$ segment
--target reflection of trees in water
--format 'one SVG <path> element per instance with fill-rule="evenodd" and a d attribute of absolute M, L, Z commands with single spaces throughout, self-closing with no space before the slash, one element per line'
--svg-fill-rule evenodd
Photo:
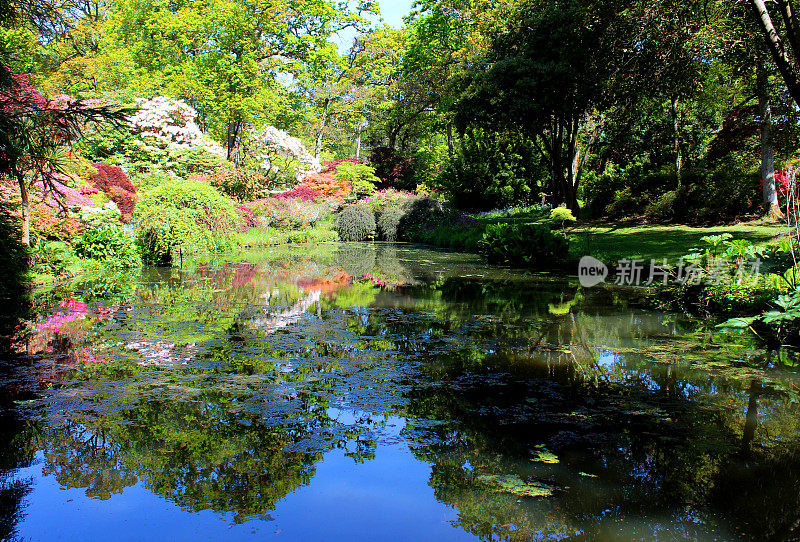
<path fill-rule="evenodd" d="M 24 515 L 25 497 L 30 493 L 33 483 L 33 479 L 20 479 L 15 474 L 15 470 L 30 466 L 33 462 L 36 449 L 36 425 L 20 418 L 12 401 L 14 398 L 4 390 L 0 396 L 0 540 L 17 540 L 16 526 Z"/>
<path fill-rule="evenodd" d="M 380 414 L 395 413 L 409 418 L 404 434 L 419 458 L 432 464 L 430 483 L 439 499 L 460 508 L 459 526 L 484 538 L 519 540 L 561 534 L 595 536 L 612 531 L 621 534 L 625 517 L 642 517 L 640 538 L 671 537 L 691 537 L 704 526 L 693 523 L 694 512 L 724 505 L 715 491 L 734 480 L 764 477 L 777 488 L 768 498 L 776 510 L 767 521 L 772 533 L 791 532 L 791 497 L 785 494 L 796 480 L 791 445 L 780 453 L 769 440 L 797 434 L 797 424 L 782 398 L 745 380 L 687 373 L 678 362 L 690 343 L 680 340 L 681 328 L 654 315 L 626 309 L 624 315 L 604 313 L 603 291 L 578 294 L 559 281 L 528 288 L 520 281 L 446 278 L 438 285 L 386 291 L 362 283 L 320 298 L 291 286 L 265 281 L 251 291 L 219 291 L 226 281 L 239 280 L 230 274 L 206 272 L 206 290 L 189 281 L 142 288 L 139 295 L 153 303 L 137 324 L 136 308 L 117 329 L 102 331 L 109 342 L 133 332 L 157 337 L 170 327 L 185 341 L 207 342 L 193 350 L 186 369 L 137 373 L 107 396 L 102 388 L 90 399 L 96 414 L 53 433 L 48 448 L 49 466 L 63 483 L 89 488 L 95 496 L 107 495 L 139 477 L 148 488 L 192 510 L 207 508 L 236 512 L 239 520 L 265 513 L 290 491 L 309 482 L 322 453 L 339 446 L 357 461 L 372 458 L 381 429 Z M 414 276 L 431 271 L 422 262 L 408 263 L 399 249 L 353 246 L 339 252 L 340 263 L 381 266 Z M 490 490 L 479 475 L 512 475 L 523 481 L 538 480 L 558 488 L 553 497 L 532 499 Z M 743 512 L 731 520 L 749 534 L 762 524 L 747 517 L 744 500 L 731 499 Z M 559 456 L 559 463 L 532 462 L 541 444 Z M 294 323 L 318 301 L 316 315 L 267 335 L 280 320 Z M 683 512 L 669 524 L 658 519 L 666 510 Z M 339 419 L 335 413 L 344 403 L 351 411 Z M 600 357 L 601 347 L 624 354 Z M 650 363 L 648 355 L 662 356 L 663 365 Z M 777 479 L 780 467 L 791 471 L 785 479 Z M 197 334 L 185 322 L 201 322 Z M 260 279 L 255 276 L 240 288 L 249 288 Z M 254 301 L 241 307 L 239 295 Z M 740 473 L 732 466 L 747 461 Z M 776 507 L 778 497 L 790 504 Z"/>

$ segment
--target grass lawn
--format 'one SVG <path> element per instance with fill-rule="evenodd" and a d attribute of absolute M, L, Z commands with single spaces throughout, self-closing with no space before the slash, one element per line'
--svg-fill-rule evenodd
<path fill-rule="evenodd" d="M 622 258 L 651 259 L 673 261 L 688 253 L 690 249 L 705 244 L 700 240 L 703 236 L 730 233 L 736 239 L 745 239 L 755 243 L 764 243 L 778 240 L 786 237 L 786 225 L 767 225 L 757 222 L 750 222 L 727 226 L 703 227 L 694 227 L 679 225 L 658 225 L 584 224 L 569 229 L 569 236 L 575 248 L 582 255 L 588 254 L 607 262 L 617 261 Z"/>

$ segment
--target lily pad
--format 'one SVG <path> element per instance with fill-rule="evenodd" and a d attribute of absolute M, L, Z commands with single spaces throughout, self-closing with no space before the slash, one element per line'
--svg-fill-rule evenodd
<path fill-rule="evenodd" d="M 546 484 L 539 482 L 526 482 L 516 475 L 480 475 L 476 478 L 480 483 L 489 486 L 495 491 L 509 493 L 520 496 L 529 497 L 547 497 L 552 495 L 554 488 Z"/>

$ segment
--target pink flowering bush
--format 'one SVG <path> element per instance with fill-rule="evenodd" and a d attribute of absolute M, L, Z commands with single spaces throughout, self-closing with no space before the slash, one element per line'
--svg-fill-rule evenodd
<path fill-rule="evenodd" d="M 294 198 L 279 199 L 271 198 L 265 198 L 247 204 L 257 218 L 257 223 L 263 227 L 269 226 L 277 228 L 296 229 L 300 230 L 309 228 L 323 218 L 326 213 L 326 207 L 321 204 L 317 204 Z"/>

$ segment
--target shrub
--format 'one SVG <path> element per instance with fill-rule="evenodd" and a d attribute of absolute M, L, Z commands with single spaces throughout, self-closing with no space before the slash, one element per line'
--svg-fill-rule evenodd
<path fill-rule="evenodd" d="M 251 209 L 244 205 L 236 204 L 235 207 L 239 215 L 241 222 L 239 230 L 241 232 L 245 232 L 252 228 L 256 227 L 257 223 L 255 214 Z"/>
<path fill-rule="evenodd" d="M 502 133 L 474 130 L 466 134 L 458 153 L 446 163 L 435 183 L 446 189 L 456 207 L 464 209 L 486 210 L 505 207 L 515 204 L 532 202 L 539 193 L 538 180 L 546 177 L 546 173 L 542 169 L 538 151 L 534 142 L 521 139 L 516 133 Z"/>
<path fill-rule="evenodd" d="M 378 237 L 387 241 L 393 241 L 397 240 L 398 228 L 400 221 L 405 213 L 398 207 L 389 207 L 382 212 L 377 224 Z"/>
<path fill-rule="evenodd" d="M 135 222 L 138 234 L 138 241 L 144 257 L 148 262 L 161 263 L 168 263 L 172 261 L 172 251 L 176 248 L 188 253 L 214 251 L 228 244 L 228 236 L 238 226 L 239 218 L 232 200 L 220 193 L 215 187 L 202 183 L 189 184 L 179 180 L 175 180 L 147 192 L 136 207 Z"/>
<path fill-rule="evenodd" d="M 657 197 L 655 201 L 650 204 L 644 209 L 644 217 L 651 221 L 665 221 L 674 218 L 675 214 L 675 205 L 679 195 L 679 191 L 673 190 L 664 193 Z"/>
<path fill-rule="evenodd" d="M 375 169 L 367 165 L 356 162 L 343 162 L 338 165 L 336 172 L 336 176 L 339 181 L 343 183 L 347 183 L 351 188 L 352 193 L 357 197 L 362 197 L 371 195 L 378 189 L 374 183 L 381 180 L 375 176 Z"/>
<path fill-rule="evenodd" d="M 178 148 L 173 150 L 171 158 L 175 161 L 174 172 L 179 177 L 186 178 L 197 175 L 210 175 L 222 168 L 226 161 L 218 155 L 211 152 L 204 147 L 196 146 Z"/>
<path fill-rule="evenodd" d="M 432 227 L 443 220 L 447 214 L 443 205 L 440 201 L 430 198 L 418 198 L 407 201 L 403 207 L 404 213 L 399 223 L 398 232 L 400 237 L 407 240 L 412 240 L 414 236 L 410 233 L 415 229 Z"/>
<path fill-rule="evenodd" d="M 325 197 L 342 201 L 350 195 L 351 189 L 349 184 L 339 180 L 333 173 L 315 173 L 304 176 L 303 179 L 296 189 L 303 188 L 315 191 L 320 193 Z"/>
<path fill-rule="evenodd" d="M 314 202 L 318 202 L 323 198 L 323 194 L 306 186 L 299 185 L 292 190 L 271 195 L 272 198 L 277 199 L 299 199 L 303 201 Z"/>
<path fill-rule="evenodd" d="M 124 170 L 119 167 L 103 163 L 96 163 L 92 165 L 97 169 L 97 173 L 90 178 L 90 182 L 96 187 L 105 193 L 111 200 L 115 202 L 120 211 L 120 220 L 124 223 L 130 223 L 132 218 L 132 214 L 139 196 L 138 195 L 135 187 L 128 177 Z"/>
<path fill-rule="evenodd" d="M 266 198 L 248 204 L 257 218 L 257 223 L 261 226 L 270 226 L 276 228 L 301 230 L 309 228 L 326 216 L 326 207 L 321 204 L 317 204 L 299 199 L 281 199 Z"/>
<path fill-rule="evenodd" d="M 329 173 L 336 174 L 340 165 L 345 164 L 363 164 L 362 160 L 360 158 L 350 157 L 332 161 L 325 162 L 325 166 L 320 173 Z"/>
<path fill-rule="evenodd" d="M 240 201 L 249 201 L 264 197 L 267 195 L 269 184 L 265 175 L 255 170 L 245 168 L 229 167 L 224 167 L 215 172 L 209 180 L 210 184 L 218 189 L 225 194 Z"/>
<path fill-rule="evenodd" d="M 363 241 L 368 239 L 374 232 L 376 225 L 374 215 L 368 207 L 363 205 L 351 205 L 346 207 L 337 217 L 335 227 L 339 236 L 342 241 Z"/>
<path fill-rule="evenodd" d="M 560 206 L 552 209 L 549 215 L 549 220 L 562 226 L 562 227 L 568 222 L 573 223 L 577 221 L 571 210 L 564 206 Z"/>
<path fill-rule="evenodd" d="M 376 192 L 360 201 L 359 203 L 367 205 L 371 208 L 376 215 L 380 215 L 384 210 L 390 207 L 398 207 L 416 197 L 411 192 L 394 190 L 395 189 L 385 189 Z"/>
<path fill-rule="evenodd" d="M 490 263 L 501 263 L 526 266 L 540 269 L 558 267 L 565 262 L 568 251 L 568 242 L 563 235 L 553 233 L 548 226 L 537 224 L 499 223 L 487 226 L 483 240 L 481 244 Z"/>
<path fill-rule="evenodd" d="M 105 226 L 84 231 L 82 236 L 75 240 L 73 247 L 76 255 L 82 258 L 96 260 L 112 267 L 123 268 L 137 267 L 142 263 L 133 240 L 119 226 Z"/>
<path fill-rule="evenodd" d="M 414 178 L 414 158 L 409 156 L 404 156 L 397 154 L 395 150 L 389 147 L 377 147 L 372 149 L 370 159 L 370 163 L 375 169 L 375 174 L 380 180 L 382 185 L 389 187 L 408 189 L 413 189 L 415 185 Z"/>
<path fill-rule="evenodd" d="M 58 212 L 48 204 L 41 201 L 33 201 L 30 206 L 31 218 L 31 225 L 33 234 L 44 239 L 70 241 L 75 237 L 81 234 L 84 225 L 76 219 Z"/>

